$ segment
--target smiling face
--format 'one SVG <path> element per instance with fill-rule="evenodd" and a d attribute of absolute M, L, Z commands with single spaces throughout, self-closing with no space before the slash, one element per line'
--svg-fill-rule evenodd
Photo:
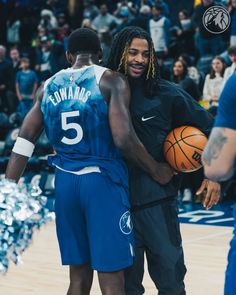
<path fill-rule="evenodd" d="M 178 62 L 175 62 L 173 69 L 174 76 L 178 77 L 182 76 L 184 72 L 184 68 L 182 62 L 180 61 L 176 61 Z"/>
<path fill-rule="evenodd" d="M 149 62 L 149 45 L 147 39 L 135 38 L 132 41 L 128 50 L 127 61 L 127 67 L 128 75 L 132 77 L 133 78 L 137 78 L 141 77 L 146 70 Z"/>

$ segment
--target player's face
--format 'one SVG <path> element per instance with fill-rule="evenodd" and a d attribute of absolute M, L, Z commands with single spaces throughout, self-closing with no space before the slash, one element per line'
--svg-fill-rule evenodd
<path fill-rule="evenodd" d="M 214 59 L 212 62 L 212 66 L 213 70 L 217 73 L 220 73 L 223 69 L 223 63 L 218 59 Z"/>
<path fill-rule="evenodd" d="M 146 39 L 134 38 L 132 41 L 128 51 L 127 64 L 128 75 L 134 78 L 138 78 L 142 76 L 144 72 L 145 72 L 149 62 L 149 47 L 148 42 Z"/>

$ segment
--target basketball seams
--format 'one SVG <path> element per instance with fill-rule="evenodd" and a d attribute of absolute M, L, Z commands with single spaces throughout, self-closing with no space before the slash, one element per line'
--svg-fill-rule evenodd
<path fill-rule="evenodd" d="M 175 139 L 177 144 L 182 152 L 186 158 L 191 164 L 192 165 L 196 168 L 197 168 L 191 161 L 182 148 L 178 142 L 180 142 L 176 140 L 178 139 L 176 138 L 174 130 L 172 131 L 173 133 L 173 135 Z"/>
<path fill-rule="evenodd" d="M 175 167 L 171 167 L 177 170 L 179 170 L 179 169 L 177 162 L 177 158 L 176 160 L 177 156 L 176 158 L 176 152 L 174 147 L 173 146 L 174 153 L 174 157 Z"/>
<path fill-rule="evenodd" d="M 178 144 L 178 142 L 182 141 L 187 145 L 191 146 L 192 147 L 194 147 L 202 151 L 203 151 L 203 150 L 194 146 L 192 146 L 186 142 L 183 140 L 187 138 L 196 136 L 196 135 L 205 137 L 205 135 L 203 134 L 197 134 L 196 132 L 196 134 L 185 136 L 185 137 L 178 140 L 176 138 L 175 136 L 175 140 L 176 140 L 173 144 L 170 140 L 165 140 L 165 142 L 167 142 L 171 143 L 171 146 L 167 149 L 166 153 L 168 152 L 170 148 L 176 144 Z"/>
<path fill-rule="evenodd" d="M 181 130 L 180 137 L 182 140 L 182 135 L 184 131 L 188 128 L 189 128 L 189 126 L 186 126 L 182 129 L 184 130 Z"/>
<path fill-rule="evenodd" d="M 182 141 L 183 143 L 190 147 L 195 148 L 195 149 L 201 151 L 202 153 L 204 149 L 199 148 L 193 145 L 186 143 L 183 139 Z"/>
<path fill-rule="evenodd" d="M 199 161 L 204 148 L 205 143 L 207 142 L 207 138 L 205 134 L 195 127 L 184 125 L 185 126 L 178 127 L 171 130 L 167 136 L 164 142 L 164 152 L 166 159 L 174 169 L 183 172 L 191 172 L 196 171 L 201 168 Z"/>

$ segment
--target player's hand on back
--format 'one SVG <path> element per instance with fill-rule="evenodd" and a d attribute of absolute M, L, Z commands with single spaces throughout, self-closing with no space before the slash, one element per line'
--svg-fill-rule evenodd
<path fill-rule="evenodd" d="M 177 174 L 170 166 L 168 163 L 160 162 L 158 164 L 157 162 L 156 168 L 153 174 L 152 175 L 153 179 L 159 183 L 163 185 L 169 183 L 173 176 Z"/>

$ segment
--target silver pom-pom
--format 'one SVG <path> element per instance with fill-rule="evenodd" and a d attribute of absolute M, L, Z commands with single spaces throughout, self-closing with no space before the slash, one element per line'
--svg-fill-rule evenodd
<path fill-rule="evenodd" d="M 0 274 L 4 274 L 7 272 L 10 260 L 16 264 L 20 264 L 22 254 L 31 242 L 34 229 L 39 228 L 48 221 L 52 219 L 53 215 L 46 207 L 47 202 L 47 198 L 42 195 L 42 191 L 39 187 L 27 185 L 24 183 L 17 184 L 12 181 L 4 179 L 5 180 L 0 180 Z"/>

